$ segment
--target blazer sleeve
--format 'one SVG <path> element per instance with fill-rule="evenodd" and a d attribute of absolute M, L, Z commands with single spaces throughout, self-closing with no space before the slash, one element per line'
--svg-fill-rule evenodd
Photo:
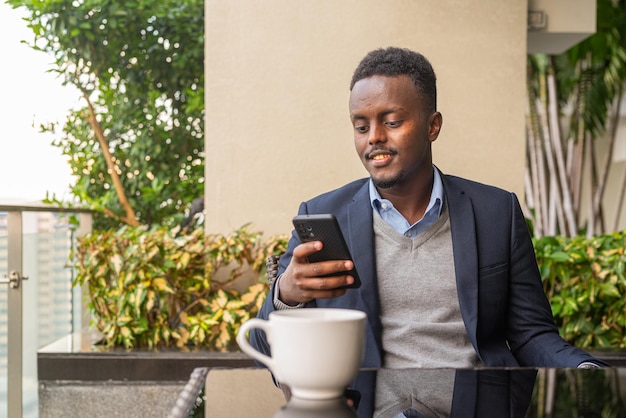
<path fill-rule="evenodd" d="M 507 338 L 512 352 L 521 366 L 568 367 L 576 367 L 584 361 L 591 361 L 600 365 L 607 365 L 582 350 L 572 346 L 560 337 L 552 315 L 551 307 L 544 292 L 531 238 L 519 203 L 515 195 L 511 193 L 512 205 L 511 203 L 512 215 L 510 253 L 511 260 L 510 267 L 509 315 L 507 331 Z"/>

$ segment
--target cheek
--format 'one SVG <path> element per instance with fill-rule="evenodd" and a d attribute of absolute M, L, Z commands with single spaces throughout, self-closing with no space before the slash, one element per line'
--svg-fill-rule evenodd
<path fill-rule="evenodd" d="M 413 152 L 419 153 L 423 151 L 430 146 L 430 142 L 427 136 L 413 133 L 411 135 L 407 135 L 403 138 L 401 143 L 403 148 L 409 149 Z"/>

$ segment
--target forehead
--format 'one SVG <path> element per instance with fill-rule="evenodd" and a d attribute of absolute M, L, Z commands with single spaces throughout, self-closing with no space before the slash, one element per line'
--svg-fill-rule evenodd
<path fill-rule="evenodd" d="M 403 75 L 394 77 L 377 75 L 362 79 L 355 83 L 350 95 L 349 106 L 351 114 L 366 109 L 379 106 L 400 107 L 406 108 L 420 105 L 422 100 L 409 76 Z"/>

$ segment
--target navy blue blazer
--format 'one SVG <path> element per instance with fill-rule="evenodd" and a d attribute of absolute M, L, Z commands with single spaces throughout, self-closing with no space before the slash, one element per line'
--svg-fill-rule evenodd
<path fill-rule="evenodd" d="M 442 175 L 445 196 L 450 218 L 458 298 L 467 334 L 482 364 L 493 367 L 575 367 L 586 360 L 606 365 L 582 350 L 570 345 L 559 336 L 542 284 L 528 227 L 515 194 L 490 186 L 448 175 Z M 362 283 L 360 289 L 350 289 L 341 297 L 313 301 L 317 307 L 358 309 L 367 313 L 368 323 L 365 358 L 362 367 L 384 367 L 382 352 L 380 311 L 376 273 L 372 209 L 369 198 L 368 179 L 364 178 L 300 204 L 299 214 L 331 213 L 336 216 L 346 240 Z M 293 232 L 286 252 L 280 259 L 279 275 L 283 273 L 288 265 L 294 248 L 301 243 Z M 252 330 L 251 343 L 259 350 L 269 354 L 269 347 L 262 331 Z M 274 309 L 273 300 L 274 289 L 271 289 L 258 317 L 266 319 Z"/>

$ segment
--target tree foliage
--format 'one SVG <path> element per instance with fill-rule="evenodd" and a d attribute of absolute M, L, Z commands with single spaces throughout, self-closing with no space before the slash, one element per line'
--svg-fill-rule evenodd
<path fill-rule="evenodd" d="M 123 2 L 108 0 L 8 0 L 9 5 L 26 8 L 30 14 L 26 19 L 34 34 L 32 47 L 55 57 L 51 71 L 58 73 L 66 83 L 77 87 L 84 97 L 84 107 L 71 111 L 62 126 L 49 124 L 41 128 L 55 133 L 55 143 L 67 157 L 76 179 L 71 191 L 81 204 L 85 204 L 106 216 L 96 216 L 94 227 L 98 229 L 128 225 L 163 223 L 177 214 L 181 215 L 186 204 L 202 194 L 204 170 L 203 142 L 204 82 L 203 54 L 204 36 L 204 2 L 196 0 L 179 1 L 171 0 L 134 0 Z"/>
<path fill-rule="evenodd" d="M 622 174 L 621 185 L 622 192 L 617 197 L 616 217 L 610 224 L 605 218 L 603 206 L 609 172 L 612 168 L 612 152 L 615 143 L 621 100 L 626 82 L 626 0 L 597 0 L 597 32 L 559 56 L 531 55 L 528 61 L 528 93 L 526 203 L 533 221 L 535 234 L 539 236 L 559 234 L 572 237 L 585 230 L 588 237 L 617 229 L 626 187 L 626 171 Z M 582 199 L 585 187 L 588 191 L 589 199 Z M 599 147 L 606 148 L 609 152 L 599 153 Z"/>

